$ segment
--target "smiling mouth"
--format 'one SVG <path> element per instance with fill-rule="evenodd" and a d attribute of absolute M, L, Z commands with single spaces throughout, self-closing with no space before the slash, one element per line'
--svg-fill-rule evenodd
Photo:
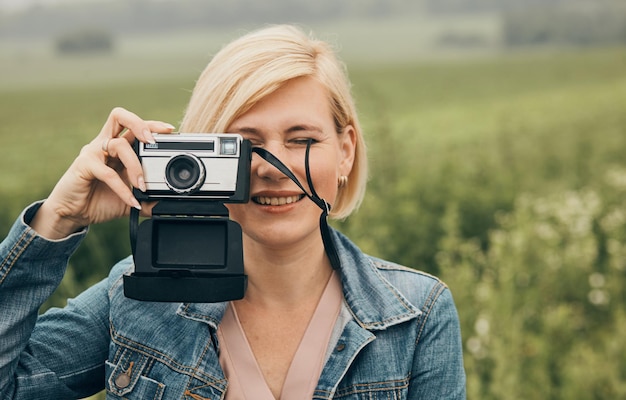
<path fill-rule="evenodd" d="M 291 204 L 299 201 L 306 196 L 302 193 L 301 195 L 278 197 L 258 196 L 252 197 L 252 201 L 257 204 L 264 205 L 280 206 L 281 205 Z"/>

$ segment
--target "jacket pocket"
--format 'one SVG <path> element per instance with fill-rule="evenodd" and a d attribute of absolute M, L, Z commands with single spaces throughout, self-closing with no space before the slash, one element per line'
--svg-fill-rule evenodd
<path fill-rule="evenodd" d="M 149 358 L 126 349 L 114 362 L 106 361 L 105 366 L 107 399 L 152 400 L 161 400 L 165 389 L 165 385 L 144 375 L 149 362 Z"/>
<path fill-rule="evenodd" d="M 354 384 L 347 387 L 340 387 L 335 394 L 333 399 L 350 400 L 359 400 L 363 399 L 372 400 L 395 400 L 408 399 L 408 380 L 396 380 L 392 381 Z"/>

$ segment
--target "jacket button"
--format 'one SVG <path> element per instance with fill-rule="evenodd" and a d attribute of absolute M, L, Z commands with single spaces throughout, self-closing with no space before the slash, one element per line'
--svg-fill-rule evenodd
<path fill-rule="evenodd" d="M 340 352 L 344 350 L 345 349 L 345 345 L 344 343 L 340 343 L 336 346 L 335 350 L 338 352 Z"/>
<path fill-rule="evenodd" d="M 117 387 L 121 389 L 123 389 L 129 386 L 130 384 L 130 376 L 124 373 L 123 373 L 119 375 L 118 375 L 115 380 L 114 382 Z"/>

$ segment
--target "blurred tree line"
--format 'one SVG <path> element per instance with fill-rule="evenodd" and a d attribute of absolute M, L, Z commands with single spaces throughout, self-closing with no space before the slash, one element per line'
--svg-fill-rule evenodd
<path fill-rule="evenodd" d="M 601 1 L 570 4 L 558 4 L 520 9 L 516 9 L 505 12 L 503 16 L 503 42 L 509 46 L 515 46 L 544 45 L 548 44 L 585 46 L 615 44 L 626 43 L 626 2 L 620 1 Z"/>
<path fill-rule="evenodd" d="M 114 38 L 110 33 L 105 31 L 91 28 L 85 28 L 60 35 L 56 40 L 55 46 L 58 53 L 63 54 L 105 53 L 111 52 L 114 47 Z"/>
<path fill-rule="evenodd" d="M 212 0 L 187 0 L 171 1 L 133 0 L 129 1 L 109 1 L 63 4 L 52 7 L 37 6 L 17 14 L 0 15 L 0 37 L 54 37 L 89 26 L 84 35 L 97 28 L 113 37 L 119 34 L 160 32 L 184 29 L 199 29 L 254 25 L 266 23 L 309 23 L 330 21 L 348 18 L 382 18 L 396 16 L 425 15 L 465 15 L 481 13 L 499 14 L 502 22 L 502 37 L 500 42 L 506 46 L 557 44 L 588 45 L 626 42 L 626 3 L 620 0 L 597 0 L 592 2 L 584 0 L 346 0 L 342 1 L 322 0 L 312 2 L 304 0 L 266 0 L 262 2 L 251 0 L 235 0 L 227 2 Z M 94 22 L 93 15 L 98 15 L 98 22 Z"/>

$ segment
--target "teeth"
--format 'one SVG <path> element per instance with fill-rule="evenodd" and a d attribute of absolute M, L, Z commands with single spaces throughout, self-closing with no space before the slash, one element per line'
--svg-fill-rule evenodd
<path fill-rule="evenodd" d="M 283 205 L 292 203 L 296 202 L 300 200 L 301 196 L 276 197 L 259 196 L 255 198 L 256 202 L 262 205 Z"/>

